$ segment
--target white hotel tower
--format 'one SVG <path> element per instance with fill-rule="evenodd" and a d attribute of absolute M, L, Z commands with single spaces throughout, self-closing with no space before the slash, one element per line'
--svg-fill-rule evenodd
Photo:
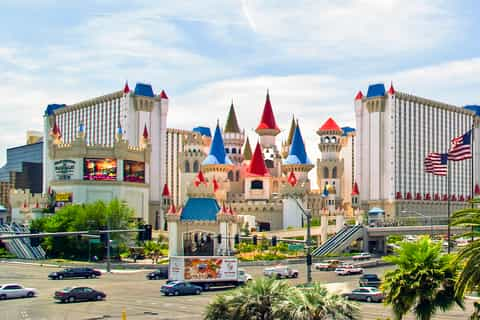
<path fill-rule="evenodd" d="M 447 195 L 447 177 L 435 176 L 424 172 L 424 157 L 431 152 L 447 153 L 452 139 L 465 133 L 475 124 L 474 159 L 475 176 L 473 186 L 479 183 L 480 158 L 478 154 L 480 138 L 479 125 L 479 106 L 459 107 L 395 91 L 392 84 L 387 92 L 383 83 L 369 86 L 366 97 L 360 91 L 355 98 L 357 149 L 355 155 L 355 176 L 360 192 L 360 204 L 362 209 L 366 210 L 376 207 L 384 208 L 387 218 L 407 214 L 411 216 L 413 211 L 428 216 L 446 216 L 448 196 L 452 201 L 452 212 L 467 205 L 466 201 L 472 194 L 472 169 L 470 160 L 451 162 L 450 173 L 452 181 L 450 193 Z"/>

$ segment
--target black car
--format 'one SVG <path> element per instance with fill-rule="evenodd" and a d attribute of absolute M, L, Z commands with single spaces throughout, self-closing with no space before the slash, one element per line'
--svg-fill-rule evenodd
<path fill-rule="evenodd" d="M 375 274 L 365 274 L 360 277 L 359 282 L 360 287 L 374 287 L 378 288 L 381 284 L 381 279 Z"/>
<path fill-rule="evenodd" d="M 65 278 L 95 278 L 101 275 L 101 272 L 97 270 L 90 268 L 68 268 L 61 271 L 51 273 L 47 276 L 51 279 L 56 280 L 61 280 Z"/>
<path fill-rule="evenodd" d="M 165 268 L 160 268 L 154 271 L 147 274 L 146 277 L 147 279 L 151 280 L 168 279 L 168 266 L 165 266 Z"/>
<path fill-rule="evenodd" d="M 78 301 L 88 301 L 97 300 L 97 301 L 105 299 L 106 294 L 100 291 L 87 287 L 75 287 L 71 288 L 69 287 L 62 290 L 56 291 L 54 295 L 54 299 L 58 300 L 61 302 L 70 302 L 70 303 Z"/>
<path fill-rule="evenodd" d="M 202 287 L 183 281 L 170 281 L 161 287 L 160 292 L 167 296 L 170 295 L 174 295 L 176 296 L 181 295 L 194 294 L 199 295 L 202 291 Z"/>

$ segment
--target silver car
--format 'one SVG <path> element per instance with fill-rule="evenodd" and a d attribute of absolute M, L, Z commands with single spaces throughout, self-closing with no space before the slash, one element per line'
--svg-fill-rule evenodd
<path fill-rule="evenodd" d="M 17 284 L 3 284 L 5 285 L 0 285 L 0 300 L 8 299 L 13 298 L 29 297 L 33 297 L 37 294 L 36 289 L 32 288 L 26 288 L 21 285 Z"/>

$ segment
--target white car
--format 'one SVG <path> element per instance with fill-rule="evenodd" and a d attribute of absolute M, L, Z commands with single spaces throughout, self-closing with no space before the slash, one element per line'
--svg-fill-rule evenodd
<path fill-rule="evenodd" d="M 285 278 L 298 278 L 299 273 L 298 270 L 290 268 L 291 267 L 285 266 L 275 266 L 277 267 L 273 267 L 265 268 L 263 272 L 264 276 L 269 277 L 273 277 L 278 279 Z"/>
<path fill-rule="evenodd" d="M 244 269 L 238 269 L 238 271 L 239 277 L 238 277 L 240 282 L 247 283 L 253 279 L 253 278 L 250 274 L 246 273 Z"/>
<path fill-rule="evenodd" d="M 367 252 L 363 252 L 359 254 L 352 257 L 353 260 L 367 260 L 371 258 L 371 254 Z"/>
<path fill-rule="evenodd" d="M 30 297 L 34 297 L 37 293 L 36 289 L 32 288 L 26 288 L 21 285 L 17 284 L 3 284 L 5 285 L 0 285 L 0 300 L 3 300 L 11 298 Z"/>
<path fill-rule="evenodd" d="M 343 265 L 335 269 L 335 273 L 338 275 L 346 275 L 361 274 L 363 273 L 363 269 L 352 265 Z"/>

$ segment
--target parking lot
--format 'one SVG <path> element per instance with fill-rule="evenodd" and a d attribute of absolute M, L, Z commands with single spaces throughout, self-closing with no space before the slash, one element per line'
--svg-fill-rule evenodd
<path fill-rule="evenodd" d="M 121 319 L 122 308 L 126 310 L 127 319 L 202 319 L 202 314 L 206 305 L 219 293 L 225 292 L 224 290 L 206 292 L 199 296 L 191 296 L 167 297 L 160 295 L 159 288 L 165 281 L 150 281 L 145 279 L 146 271 L 127 271 L 119 273 L 105 274 L 100 279 L 47 280 L 47 275 L 58 268 L 36 266 L 16 264 L 0 264 L 0 283 L 18 283 L 37 289 L 39 293 L 38 297 L 27 299 L 19 299 L 0 301 L 1 310 L 0 319 L 5 320 L 20 319 L 24 320 L 77 319 Z M 88 286 L 105 292 L 107 297 L 106 301 L 75 303 L 55 303 L 52 297 L 55 290 L 66 287 L 79 286 Z M 331 272 L 325 272 L 313 271 L 313 279 L 325 284 L 329 290 L 337 292 L 349 290 L 357 286 L 359 275 L 353 276 L 340 277 Z M 389 314 L 389 310 L 381 304 L 362 304 L 362 311 L 363 319 L 385 319 Z M 445 314 L 441 314 L 433 319 L 467 319 L 469 311 L 455 310 Z M 305 283 L 305 266 L 297 265 L 301 275 L 298 279 L 284 280 L 293 283 Z M 249 267 L 245 269 L 255 278 L 262 276 L 263 267 Z M 381 267 L 368 269 L 367 273 L 376 273 L 380 275 L 388 268 Z M 471 301 L 467 306 L 471 311 Z M 405 319 L 413 319 L 412 316 Z"/>

